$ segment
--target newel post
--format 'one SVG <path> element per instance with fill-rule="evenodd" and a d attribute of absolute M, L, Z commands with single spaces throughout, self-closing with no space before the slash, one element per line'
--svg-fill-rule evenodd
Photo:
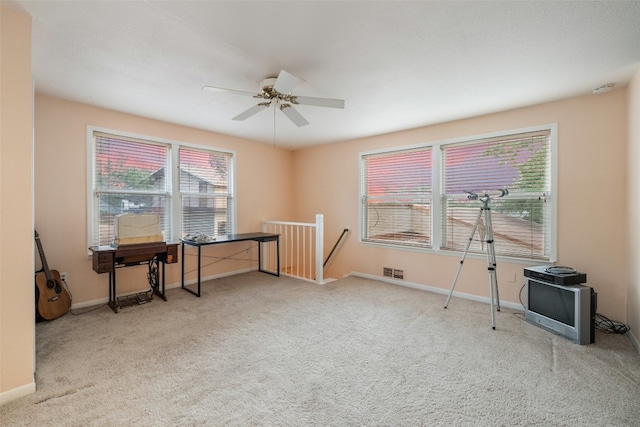
<path fill-rule="evenodd" d="M 323 266 L 323 247 L 324 225 L 323 214 L 316 214 L 316 232 L 315 241 L 316 245 L 315 250 L 316 254 L 315 265 L 315 273 L 316 281 L 319 285 L 324 283 L 323 274 L 324 269 Z"/>

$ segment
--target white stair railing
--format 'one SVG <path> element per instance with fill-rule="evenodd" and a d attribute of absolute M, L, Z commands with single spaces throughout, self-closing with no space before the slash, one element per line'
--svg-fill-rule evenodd
<path fill-rule="evenodd" d="M 322 214 L 316 214 L 315 223 L 309 223 L 278 221 L 263 221 L 263 232 L 280 234 L 280 274 L 287 275 L 322 284 L 324 283 L 323 271 L 323 251 L 324 219 Z M 276 253 L 265 253 L 262 259 L 267 265 L 262 268 L 269 268 L 276 264 Z"/>

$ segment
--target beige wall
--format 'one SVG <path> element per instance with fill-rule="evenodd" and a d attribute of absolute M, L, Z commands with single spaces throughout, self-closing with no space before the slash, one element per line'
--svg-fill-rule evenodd
<path fill-rule="evenodd" d="M 0 7 L 0 227 L 0 403 L 35 391 L 34 372 L 34 267 L 33 262 L 34 238 L 32 221 L 33 203 L 32 156 L 33 152 L 32 133 L 33 94 L 31 72 L 31 17 L 4 6 Z"/>
<path fill-rule="evenodd" d="M 324 213 L 328 249 L 344 227 L 351 227 L 353 232 L 327 273 L 327 277 L 340 277 L 353 271 L 377 276 L 381 276 L 383 265 L 406 270 L 406 281 L 449 290 L 461 256 L 435 255 L 416 251 L 388 249 L 364 245 L 358 242 L 358 157 L 360 152 L 377 149 L 431 142 L 553 123 L 558 123 L 558 201 L 558 264 L 570 266 L 587 273 L 588 285 L 594 287 L 599 296 L 598 312 L 626 322 L 627 244 L 626 222 L 627 218 L 626 175 L 627 133 L 626 90 L 618 90 L 602 95 L 581 97 L 459 121 L 297 151 L 294 160 L 296 183 L 296 216 L 299 220 L 311 218 L 314 213 Z M 472 258 L 468 256 L 455 291 L 487 297 L 489 289 L 485 258 Z M 500 298 L 518 304 L 518 294 L 523 282 L 523 267 L 532 265 L 498 261 L 498 277 Z M 509 284 L 509 279 L 515 272 L 517 281 Z"/>
<path fill-rule="evenodd" d="M 629 265 L 630 269 L 627 292 L 627 322 L 631 328 L 630 333 L 639 352 L 640 328 L 640 68 L 636 73 L 628 89 L 629 107 L 628 113 L 629 121 L 629 154 L 628 159 L 629 181 L 629 190 L 627 196 L 629 207 Z"/>
<path fill-rule="evenodd" d="M 50 268 L 68 273 L 68 282 L 75 306 L 106 298 L 108 294 L 108 274 L 95 274 L 87 253 L 87 186 L 86 181 L 87 125 L 142 135 L 232 150 L 236 151 L 237 207 L 238 232 L 260 231 L 262 220 L 287 218 L 291 209 L 291 170 L 292 153 L 272 146 L 184 127 L 37 94 L 35 100 L 35 224 L 40 236 Z M 145 266 L 123 269 L 118 271 L 118 294 L 147 289 Z M 256 257 L 255 253 L 243 253 L 236 257 L 244 257 L 247 261 L 230 261 L 217 263 L 212 267 L 203 269 L 203 276 L 256 267 L 247 259 Z M 207 248 L 209 255 L 228 255 L 251 244 L 250 243 Z M 180 264 L 173 264 L 166 267 L 166 286 L 180 283 Z M 187 271 L 195 269 L 195 261 L 191 257 L 186 265 Z M 195 272 L 187 276 L 187 280 L 196 276 Z"/>

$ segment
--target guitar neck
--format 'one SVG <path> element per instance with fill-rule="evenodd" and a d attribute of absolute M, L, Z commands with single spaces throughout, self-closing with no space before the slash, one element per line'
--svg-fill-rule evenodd
<path fill-rule="evenodd" d="M 47 281 L 51 280 L 51 275 L 41 243 L 37 231 L 35 233 L 35 239 L 38 249 L 42 265 L 42 268 L 45 274 Z"/>

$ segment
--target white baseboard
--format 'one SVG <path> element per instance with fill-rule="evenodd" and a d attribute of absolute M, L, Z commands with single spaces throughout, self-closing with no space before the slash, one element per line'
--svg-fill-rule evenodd
<path fill-rule="evenodd" d="M 258 270 L 257 266 L 252 268 L 242 269 L 204 277 L 201 277 L 201 283 L 211 280 L 246 273 L 251 271 Z M 103 298 L 77 303 L 72 303 L 71 310 L 95 306 L 105 304 L 109 301 L 108 296 Z M 165 290 L 168 289 L 177 288 L 182 286 L 181 281 L 169 284 L 165 284 Z M 136 291 L 123 294 L 118 294 L 119 297 L 134 295 L 140 292 L 145 292 L 149 290 L 149 288 L 145 288 Z M 197 284 L 197 279 L 193 279 L 185 281 L 185 285 Z"/>
<path fill-rule="evenodd" d="M 444 289 L 411 282 L 363 273 L 357 272 L 350 272 L 348 276 L 360 277 L 380 281 L 387 283 L 436 293 L 446 295 L 451 291 Z M 461 298 L 490 304 L 492 300 L 488 297 L 482 297 L 475 295 L 454 291 L 452 295 L 453 296 Z M 523 306 L 518 303 L 514 303 L 506 301 L 500 301 L 500 306 L 516 310 L 523 311 Z"/>
<path fill-rule="evenodd" d="M 640 344 L 638 340 L 635 336 L 632 331 L 628 331 L 626 334 L 634 347 L 638 352 L 640 355 Z"/>
<path fill-rule="evenodd" d="M 31 382 L 31 383 L 0 393 L 0 405 L 4 404 L 22 397 L 35 393 L 36 389 L 36 385 L 35 382 Z"/>

